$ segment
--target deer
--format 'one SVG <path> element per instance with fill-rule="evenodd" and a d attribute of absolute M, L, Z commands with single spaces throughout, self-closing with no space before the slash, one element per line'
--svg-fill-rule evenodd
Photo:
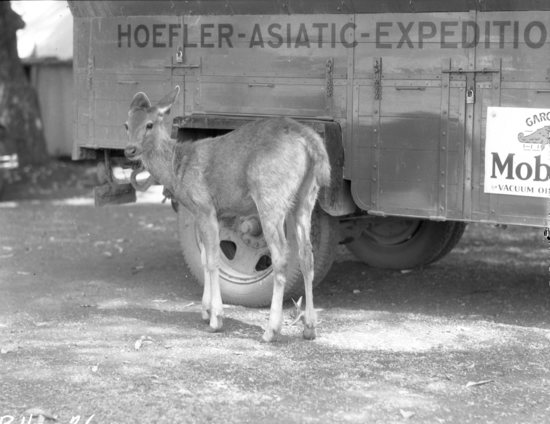
<path fill-rule="evenodd" d="M 305 310 L 300 316 L 303 323 L 303 338 L 309 340 L 315 339 L 317 318 L 313 302 L 313 252 L 310 238 L 311 218 L 320 188 L 330 184 L 331 169 L 324 141 L 314 129 L 287 117 L 265 118 L 250 122 L 224 135 L 193 141 L 179 142 L 169 136 L 164 121 L 181 90 L 177 87 L 153 106 L 145 93 L 139 92 L 132 98 L 125 127 L 129 140 L 123 152 L 129 161 L 139 163 L 156 182 L 164 186 L 179 205 L 185 207 L 195 220 L 204 275 L 204 284 L 200 314 L 214 332 L 222 330 L 224 313 L 219 281 L 220 245 L 220 219 L 231 217 L 258 217 L 242 221 L 241 231 L 261 231 L 270 251 L 274 283 L 268 323 L 262 338 L 267 343 L 279 339 L 283 323 L 283 301 L 289 250 L 285 226 L 292 226 L 296 238 L 300 270 L 304 279 Z"/>

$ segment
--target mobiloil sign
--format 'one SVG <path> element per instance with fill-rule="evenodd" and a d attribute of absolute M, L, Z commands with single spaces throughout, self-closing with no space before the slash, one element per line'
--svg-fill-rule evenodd
<path fill-rule="evenodd" d="M 538 197 L 550 197 L 550 109 L 519 108 L 507 107 L 489 107 L 487 117 L 485 161 L 485 192 L 492 193 Z"/>

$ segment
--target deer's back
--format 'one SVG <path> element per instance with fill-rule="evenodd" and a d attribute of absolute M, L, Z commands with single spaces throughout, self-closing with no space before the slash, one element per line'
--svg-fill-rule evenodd
<path fill-rule="evenodd" d="M 276 118 L 253 122 L 223 136 L 199 141 L 195 143 L 195 154 L 188 170 L 195 174 L 194 180 L 201 172 L 200 182 L 195 189 L 207 192 L 219 214 L 232 213 L 238 214 L 251 213 L 255 209 L 253 197 L 260 198 L 267 203 L 293 202 L 297 190 L 308 171 L 309 159 L 305 144 L 313 130 L 287 118 Z"/>

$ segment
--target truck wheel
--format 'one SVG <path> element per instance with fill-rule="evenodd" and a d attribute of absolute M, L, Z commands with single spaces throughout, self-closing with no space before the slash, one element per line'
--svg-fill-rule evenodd
<path fill-rule="evenodd" d="M 347 245 L 348 249 L 359 259 L 370 266 L 389 269 L 410 269 L 423 266 L 433 262 L 448 253 L 458 241 L 460 236 L 454 242 L 453 235 L 457 236 L 455 222 L 438 222 L 418 219 L 396 218 L 383 218 L 372 220 L 358 237 Z"/>
<path fill-rule="evenodd" d="M 262 235 L 247 238 L 237 231 L 231 223 L 222 220 L 220 232 L 220 252 L 221 256 L 220 273 L 220 286 L 224 303 L 235 304 L 251 307 L 269 306 L 272 297 L 273 281 L 273 272 L 269 250 Z M 317 207 L 312 214 L 312 223 L 311 238 L 314 256 L 314 286 L 320 283 L 328 272 L 334 259 L 335 247 L 338 241 L 338 221 Z M 185 261 L 190 271 L 200 284 L 205 284 L 194 218 L 186 209 L 180 206 L 178 212 L 178 222 L 180 241 Z M 298 261 L 294 234 L 287 234 L 291 251 L 289 258 L 287 281 L 285 289 L 285 299 L 300 296 L 303 292 L 303 281 Z"/>
<path fill-rule="evenodd" d="M 451 252 L 458 243 L 462 237 L 468 224 L 461 222 L 454 222 L 454 226 L 451 231 L 450 236 L 446 244 L 443 248 L 441 252 L 436 255 L 429 263 L 433 263 L 441 259 Z"/>

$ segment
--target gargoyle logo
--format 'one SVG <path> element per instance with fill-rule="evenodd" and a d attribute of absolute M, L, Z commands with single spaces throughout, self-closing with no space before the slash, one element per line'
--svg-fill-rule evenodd
<path fill-rule="evenodd" d="M 545 146 L 550 144 L 550 126 L 545 126 L 537 130 L 530 134 L 526 135 L 522 132 L 518 134 L 518 138 L 519 142 L 523 143 L 524 150 L 535 151 L 540 151 L 544 150 Z"/>

